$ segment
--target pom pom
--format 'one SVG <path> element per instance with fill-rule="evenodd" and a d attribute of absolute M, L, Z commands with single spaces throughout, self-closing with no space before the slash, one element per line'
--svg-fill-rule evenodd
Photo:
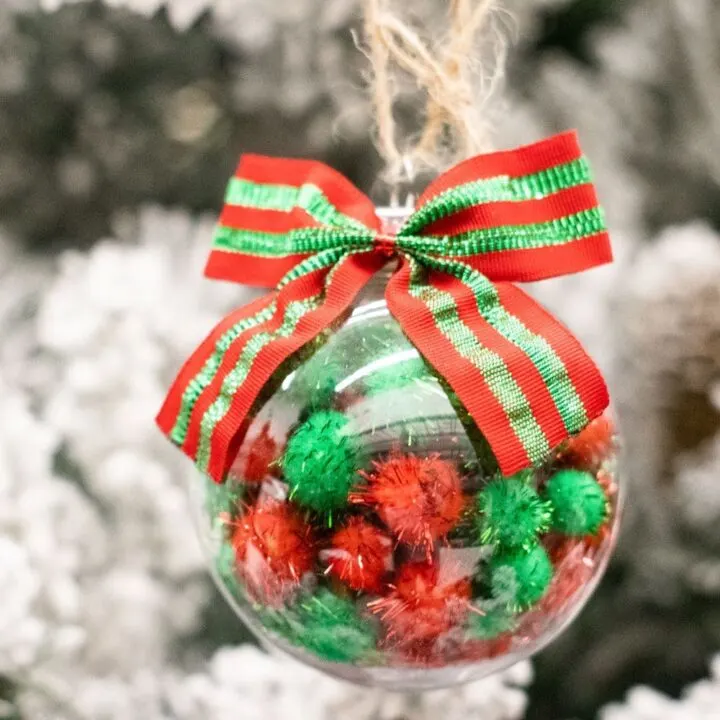
<path fill-rule="evenodd" d="M 205 481 L 206 495 L 205 506 L 208 513 L 215 523 L 225 525 L 230 517 L 241 504 L 245 493 L 245 488 L 241 485 L 234 482 L 230 478 L 223 483 L 217 483 L 206 476 Z"/>
<path fill-rule="evenodd" d="M 215 562 L 215 569 L 219 576 L 233 591 L 237 591 L 238 586 L 236 576 L 236 556 L 233 546 L 223 542 L 219 549 Z"/>
<path fill-rule="evenodd" d="M 489 543 L 510 549 L 525 548 L 536 544 L 538 535 L 548 529 L 550 522 L 550 506 L 540 498 L 537 492 L 526 480 L 526 474 L 509 478 L 500 478 L 491 482 L 478 494 L 477 504 L 480 514 L 477 525 L 482 543 Z"/>
<path fill-rule="evenodd" d="M 340 597 L 328 590 L 321 589 L 317 594 L 300 602 L 297 609 L 297 622 L 291 623 L 291 641 L 302 646 L 320 658 L 330 662 L 352 663 L 360 660 L 374 649 L 376 644 L 376 633 L 371 623 L 360 615 L 352 601 Z"/>
<path fill-rule="evenodd" d="M 561 455 L 561 459 L 575 466 L 590 469 L 597 467 L 610 452 L 614 442 L 614 424 L 608 415 L 603 415 L 589 423 L 587 427 L 577 435 L 569 439 Z"/>
<path fill-rule="evenodd" d="M 552 528 L 569 535 L 578 536 L 596 533 L 605 521 L 608 511 L 607 497 L 602 487 L 591 473 L 579 470 L 568 469 L 559 471 L 552 476 L 546 485 L 545 494 L 552 507 Z"/>
<path fill-rule="evenodd" d="M 272 501 L 250 509 L 231 523 L 231 542 L 234 549 L 238 569 L 255 595 L 266 602 L 273 603 L 282 599 L 289 588 L 298 584 L 302 576 L 312 568 L 315 555 L 315 549 L 311 529 L 294 509 L 287 504 Z"/>
<path fill-rule="evenodd" d="M 252 440 L 246 453 L 240 459 L 240 470 L 239 475 L 242 480 L 249 483 L 261 483 L 271 472 L 273 463 L 277 461 L 279 453 L 279 446 L 270 433 L 270 423 L 266 422 L 261 429 L 260 433 Z"/>
<path fill-rule="evenodd" d="M 323 552 L 323 557 L 328 563 L 327 573 L 338 578 L 354 590 L 372 592 L 379 592 L 383 584 L 383 578 L 392 566 L 392 540 L 376 527 L 361 517 L 351 517 L 344 526 L 334 534 L 331 540 L 332 548 Z"/>
<path fill-rule="evenodd" d="M 371 395 L 402 388 L 426 376 L 428 371 L 424 362 L 419 356 L 386 365 L 365 377 L 364 380 L 367 391 Z"/>
<path fill-rule="evenodd" d="M 460 658 L 465 662 L 473 662 L 475 663 L 509 654 L 512 650 L 513 641 L 511 635 L 504 633 L 490 640 L 478 639 L 469 639 L 465 644 L 461 651 Z"/>
<path fill-rule="evenodd" d="M 339 359 L 331 355 L 323 354 L 312 357 L 308 362 L 297 369 L 290 389 L 291 397 L 302 407 L 317 411 L 330 408 L 333 404 L 336 396 L 336 388 L 345 376 L 344 363 Z"/>
<path fill-rule="evenodd" d="M 555 567 L 555 575 L 548 591 L 538 609 L 554 613 L 561 612 L 576 593 L 581 591 L 591 580 L 594 569 L 594 562 L 587 555 L 584 543 L 576 539 L 565 538 L 564 546 L 555 548 L 553 559 Z"/>
<path fill-rule="evenodd" d="M 437 564 L 426 562 L 411 562 L 402 566 L 397 573 L 392 591 L 385 597 L 370 603 L 369 607 L 380 616 L 387 629 L 387 640 L 391 640 L 399 645 L 407 645 L 435 639 L 463 621 L 468 611 L 471 592 L 471 582 L 465 578 L 443 578 Z"/>
<path fill-rule="evenodd" d="M 396 455 L 383 462 L 375 463 L 375 472 L 368 476 L 368 486 L 359 495 L 360 500 L 374 505 L 383 522 L 396 534 L 399 541 L 413 546 L 425 548 L 429 556 L 435 541 L 449 532 L 460 519 L 465 503 L 462 492 L 460 476 L 452 464 L 435 456 L 422 458 L 408 455 Z"/>
<path fill-rule="evenodd" d="M 490 580 L 493 596 L 504 601 L 510 609 L 525 609 L 535 604 L 545 593 L 553 577 L 553 566 L 544 548 L 539 544 L 528 550 L 520 550 L 495 553 L 490 562 Z"/>
<path fill-rule="evenodd" d="M 349 421 L 343 414 L 333 411 L 323 411 L 314 414 L 296 430 L 288 442 L 282 464 L 285 478 L 291 489 L 290 499 L 319 512 L 330 512 L 345 505 L 359 467 L 362 463 L 361 452 L 357 438 L 345 432 Z"/>
<path fill-rule="evenodd" d="M 505 633 L 513 631 L 516 625 L 515 616 L 509 609 L 491 601 L 486 606 L 480 605 L 472 609 L 469 615 L 468 626 L 469 634 L 473 639 L 486 640 L 492 640 Z"/>

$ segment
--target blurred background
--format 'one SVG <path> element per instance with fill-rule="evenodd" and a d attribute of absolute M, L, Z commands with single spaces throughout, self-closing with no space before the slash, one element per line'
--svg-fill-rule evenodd
<path fill-rule="evenodd" d="M 720 627 L 720 4 L 713 0 L 505 0 L 501 22 L 512 42 L 506 85 L 492 112 L 498 148 L 529 142 L 555 131 L 576 126 L 593 164 L 614 237 L 616 265 L 536 287 L 532 291 L 577 332 L 608 374 L 624 437 L 623 477 L 629 493 L 621 546 L 601 587 L 576 624 L 531 663 L 473 686 L 414 698 L 352 688 L 261 652 L 210 584 L 192 527 L 184 489 L 192 470 L 153 426 L 155 412 L 178 365 L 224 311 L 247 298 L 247 290 L 200 278 L 227 179 L 241 151 L 314 157 L 329 162 L 375 196 L 380 161 L 373 148 L 371 110 L 363 85 L 365 57 L 354 46 L 351 30 L 361 28 L 359 0 L 1 0 L 0 19 L 0 719 L 9 720 L 408 720 L 710 719 L 720 714 Z M 442 12 L 444 0 L 415 0 L 426 13 Z"/>

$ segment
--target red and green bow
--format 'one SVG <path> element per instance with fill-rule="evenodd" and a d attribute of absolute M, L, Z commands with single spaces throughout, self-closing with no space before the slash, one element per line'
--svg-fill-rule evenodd
<path fill-rule="evenodd" d="M 221 483 L 246 432 L 249 413 L 262 389 L 281 364 L 345 314 L 369 279 L 393 257 L 398 265 L 385 290 L 389 310 L 422 356 L 449 384 L 488 441 L 505 476 L 543 461 L 558 444 L 581 430 L 608 406 L 608 393 L 601 375 L 573 334 L 512 282 L 534 281 L 580 271 L 612 261 L 609 239 L 589 169 L 574 133 L 567 133 L 521 149 L 470 158 L 436 179 L 420 197 L 415 211 L 393 237 L 383 232 L 372 202 L 339 173 L 318 162 L 245 155 L 231 180 L 206 271 L 208 276 L 277 289 L 227 316 L 191 356 L 179 374 L 157 419 L 161 428 L 208 476 Z"/>

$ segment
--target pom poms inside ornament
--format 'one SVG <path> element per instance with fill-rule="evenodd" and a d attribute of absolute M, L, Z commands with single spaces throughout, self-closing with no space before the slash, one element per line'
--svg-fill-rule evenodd
<path fill-rule="evenodd" d="M 327 573 L 338 579 L 353 589 L 358 591 L 379 592 L 383 586 L 383 579 L 392 567 L 393 551 L 393 542 L 389 535 L 363 518 L 355 516 L 349 519 L 346 524 L 333 535 L 330 543 L 332 547 L 324 552 L 324 558 L 328 565 Z"/>
<path fill-rule="evenodd" d="M 305 648 L 322 659 L 332 662 L 348 663 L 357 661 L 374 650 L 376 642 L 376 632 L 368 619 L 362 616 L 353 602 L 349 599 L 341 597 L 327 590 L 321 590 L 315 595 L 301 600 L 293 611 L 286 630 L 292 642 Z"/>
<path fill-rule="evenodd" d="M 468 612 L 471 593 L 470 579 L 447 576 L 435 562 L 411 562 L 402 566 L 398 571 L 391 591 L 386 598 L 371 603 L 372 610 L 379 615 L 387 629 L 387 638 L 400 645 L 409 645 L 418 642 L 436 639 L 462 621 Z"/>
<path fill-rule="evenodd" d="M 509 607 L 517 609 L 528 608 L 540 600 L 547 590 L 553 577 L 553 565 L 545 549 L 539 544 L 527 550 L 519 550 L 498 552 L 492 558 L 489 565 L 490 579 L 493 595 L 498 598 L 505 598 Z"/>
<path fill-rule="evenodd" d="M 359 501 L 375 508 L 379 516 L 400 542 L 425 549 L 429 553 L 435 541 L 448 533 L 459 522 L 465 503 L 459 473 L 452 464 L 436 456 L 424 457 L 396 454 L 384 461 L 374 463 L 374 472 L 366 475 L 367 485 L 358 495 Z"/>
<path fill-rule="evenodd" d="M 272 473 L 278 454 L 278 444 L 270 432 L 270 423 L 266 422 L 262 427 L 258 436 L 251 441 L 247 453 L 239 458 L 240 462 L 238 470 L 243 480 L 249 483 L 260 483 Z"/>
<path fill-rule="evenodd" d="M 469 616 L 468 629 L 471 637 L 482 640 L 491 640 L 511 631 L 516 627 L 517 621 L 515 613 L 498 601 L 474 607 Z"/>
<path fill-rule="evenodd" d="M 334 411 L 321 411 L 314 414 L 296 430 L 289 441 L 282 462 L 283 472 L 291 491 L 291 498 L 299 504 L 319 512 L 330 512 L 345 505 L 350 491 L 356 481 L 357 469 L 362 466 L 361 448 L 354 436 L 347 432 L 348 418 L 341 413 Z"/>
<path fill-rule="evenodd" d="M 524 473 L 510 478 L 498 478 L 486 486 L 478 495 L 477 504 L 480 513 L 477 526 L 482 542 L 497 545 L 506 548 L 520 548 L 527 547 L 535 543 L 539 534 L 547 530 L 550 524 L 551 511 L 548 503 L 542 500 L 537 492 L 532 486 L 532 473 Z"/>
<path fill-rule="evenodd" d="M 572 469 L 563 469 L 554 474 L 547 483 L 545 494 L 552 509 L 552 528 L 567 535 L 579 536 L 597 533 L 607 517 L 608 505 L 605 492 L 596 478 L 589 472 Z"/>
<path fill-rule="evenodd" d="M 418 358 L 395 369 L 385 360 L 393 354 L 387 343 L 403 337 L 396 333 L 380 343 L 355 335 L 346 356 L 320 357 L 333 338 L 310 358 L 312 366 L 299 365 L 279 396 L 250 426 L 226 485 L 209 487 L 203 506 L 220 545 L 213 558 L 218 576 L 254 624 L 296 655 L 343 668 L 343 676 L 374 682 L 362 669 L 377 669 L 378 673 L 441 669 L 458 662 L 465 668 L 504 657 L 518 657 L 542 641 L 578 603 L 607 551 L 616 506 L 612 426 L 603 421 L 565 442 L 537 466 L 510 477 L 502 477 L 488 445 L 454 399 L 444 406 L 438 399 L 448 392 Z M 432 408 L 434 415 L 407 418 L 414 405 Z M 357 367 L 348 372 L 346 359 L 357 357 Z M 377 371 L 367 374 L 379 351 Z"/>
<path fill-rule="evenodd" d="M 231 523 L 231 541 L 239 574 L 243 577 L 254 595 L 269 602 L 282 599 L 288 587 L 299 583 L 303 575 L 312 568 L 315 556 L 315 543 L 312 530 L 296 509 L 289 505 L 275 501 L 268 501 L 248 510 Z"/>
<path fill-rule="evenodd" d="M 598 466 L 604 458 L 608 456 L 613 448 L 615 435 L 614 424 L 610 416 L 606 413 L 593 421 L 582 431 L 567 441 L 561 455 L 567 463 L 586 469 L 591 469 Z"/>

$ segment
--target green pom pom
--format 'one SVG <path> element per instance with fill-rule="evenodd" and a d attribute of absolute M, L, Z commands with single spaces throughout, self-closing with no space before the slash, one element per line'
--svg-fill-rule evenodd
<path fill-rule="evenodd" d="M 373 626 L 359 614 L 353 602 L 342 598 L 327 590 L 320 590 L 317 594 L 301 602 L 297 611 L 297 622 L 293 623 L 294 633 L 293 642 L 302 646 L 322 659 L 330 662 L 349 663 L 356 662 L 373 650 L 376 644 L 376 636 Z"/>
<path fill-rule="evenodd" d="M 550 508 L 548 503 L 543 501 L 535 490 L 528 482 L 528 475 L 523 473 L 510 478 L 499 478 L 488 484 L 477 496 L 477 506 L 480 512 L 477 524 L 482 542 L 494 544 L 509 549 L 528 547 L 536 543 L 538 534 L 546 531 L 550 523 Z"/>
<path fill-rule="evenodd" d="M 515 617 L 513 613 L 506 607 L 497 606 L 496 603 L 491 602 L 486 605 L 478 605 L 476 609 L 480 612 L 472 612 L 470 616 L 468 628 L 470 634 L 473 638 L 483 640 L 491 640 L 505 633 L 513 631 L 516 625 Z"/>
<path fill-rule="evenodd" d="M 314 414 L 296 430 L 288 442 L 282 463 L 285 478 L 291 489 L 291 500 L 320 512 L 329 512 L 346 504 L 350 490 L 356 481 L 356 474 L 362 463 L 362 452 L 357 438 L 344 433 L 348 420 L 343 414 L 333 411 L 322 411 Z"/>
<path fill-rule="evenodd" d="M 591 473 L 579 470 L 567 469 L 556 472 L 547 483 L 545 494 L 552 508 L 552 516 L 551 523 L 554 530 L 573 536 L 581 536 L 596 533 L 607 518 L 607 499 L 603 489 Z"/>
<path fill-rule="evenodd" d="M 384 367 L 368 375 L 364 380 L 365 386 L 369 394 L 376 394 L 405 387 L 415 381 L 427 376 L 428 372 L 423 360 L 419 357 L 413 357 Z"/>
<path fill-rule="evenodd" d="M 293 624 L 294 620 L 286 609 L 281 610 L 260 605 L 256 605 L 254 609 L 260 619 L 264 629 L 274 632 L 295 644 L 296 631 Z"/>
<path fill-rule="evenodd" d="M 337 386 L 345 376 L 343 364 L 324 351 L 313 357 L 298 368 L 290 388 L 291 397 L 295 399 L 302 407 L 307 407 L 314 411 L 329 408 L 334 402 Z"/>
<path fill-rule="evenodd" d="M 235 572 L 236 564 L 235 552 L 229 543 L 223 542 L 219 548 L 215 560 L 215 564 L 216 570 L 220 578 L 224 581 L 226 585 L 234 590 L 237 590 L 237 580 Z"/>
<path fill-rule="evenodd" d="M 528 550 L 520 550 L 495 553 L 490 562 L 490 582 L 493 596 L 503 601 L 511 609 L 525 609 L 535 604 L 545 594 L 553 575 L 553 566 L 544 548 L 538 544 Z"/>
<path fill-rule="evenodd" d="M 244 495 L 244 486 L 241 485 L 229 478 L 223 483 L 217 483 L 208 477 L 205 477 L 205 506 L 207 513 L 212 517 L 214 525 L 219 522 L 224 525 L 225 520 L 219 517 L 222 513 L 232 513 L 241 502 Z"/>

